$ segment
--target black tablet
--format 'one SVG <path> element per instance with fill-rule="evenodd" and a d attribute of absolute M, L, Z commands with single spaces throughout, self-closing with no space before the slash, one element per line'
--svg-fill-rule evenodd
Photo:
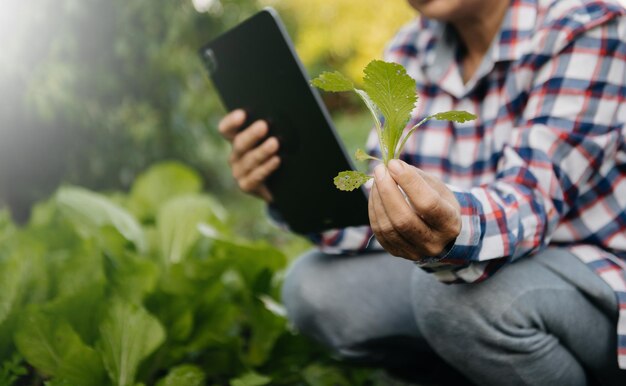
<path fill-rule="evenodd" d="M 248 124 L 261 118 L 269 123 L 270 135 L 278 138 L 281 144 L 279 152 L 282 161 L 280 168 L 269 177 L 267 184 L 274 198 L 274 204 L 292 230 L 299 233 L 317 232 L 329 229 L 368 224 L 367 198 L 364 191 L 360 189 L 350 192 L 339 191 L 333 184 L 333 179 L 340 171 L 354 169 L 332 124 L 330 117 L 317 92 L 309 83 L 309 78 L 276 11 L 271 8 L 266 8 L 201 48 L 200 54 L 225 107 L 230 111 L 242 107 L 248 114 Z"/>

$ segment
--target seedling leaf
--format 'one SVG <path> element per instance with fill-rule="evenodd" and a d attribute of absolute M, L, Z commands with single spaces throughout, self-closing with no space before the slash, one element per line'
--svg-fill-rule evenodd
<path fill-rule="evenodd" d="M 425 122 L 432 119 L 445 120 L 461 123 L 476 119 L 476 116 L 465 111 L 451 111 L 434 114 L 426 117 L 405 132 L 405 128 L 410 119 L 419 97 L 416 91 L 416 81 L 408 75 L 404 67 L 400 64 L 378 60 L 373 60 L 364 68 L 364 90 L 355 88 L 353 83 L 339 72 L 325 72 L 311 81 L 312 85 L 326 91 L 334 92 L 347 91 L 355 91 L 363 101 L 373 117 L 382 155 L 382 160 L 368 155 L 361 149 L 357 150 L 355 158 L 360 161 L 371 159 L 380 161 L 386 165 L 392 159 L 399 158 L 409 137 Z M 358 171 L 345 171 L 338 174 L 333 180 L 338 190 L 351 191 L 362 185 L 372 177 Z"/>
<path fill-rule="evenodd" d="M 353 83 L 349 79 L 339 72 L 335 71 L 336 72 L 324 72 L 310 82 L 312 85 L 325 91 L 332 92 L 352 91 L 354 87 Z"/>
<path fill-rule="evenodd" d="M 382 116 L 382 113 L 378 106 L 374 103 L 367 93 L 363 90 L 354 88 L 354 90 L 361 98 L 366 105 L 372 115 L 377 123 L 381 125 L 380 117 Z"/>
<path fill-rule="evenodd" d="M 382 142 L 385 150 L 392 156 L 401 135 L 417 102 L 416 83 L 406 72 L 403 66 L 399 64 L 375 60 L 365 66 L 364 88 L 371 99 L 381 111 L 385 119 Z M 390 157 L 385 157 L 386 161 Z"/>
<path fill-rule="evenodd" d="M 355 155 L 355 159 L 358 161 L 374 160 L 383 162 L 381 160 L 366 153 L 366 152 L 359 148 L 359 149 L 356 150 Z"/>
<path fill-rule="evenodd" d="M 352 191 L 358 188 L 372 178 L 366 174 L 358 171 L 341 171 L 334 179 L 334 183 L 337 188 L 344 191 Z"/>
<path fill-rule="evenodd" d="M 478 117 L 475 115 L 465 111 L 452 110 L 452 111 L 443 112 L 432 115 L 431 117 L 438 120 L 446 120 L 455 122 L 459 123 L 463 123 L 469 121 L 474 120 Z"/>
<path fill-rule="evenodd" d="M 356 150 L 355 154 L 355 158 L 359 161 L 364 161 L 371 157 L 365 152 L 361 149 L 360 148 Z"/>
<path fill-rule="evenodd" d="M 361 98 L 367 107 L 371 114 L 375 123 L 375 125 L 378 137 L 382 140 L 383 131 L 381 119 L 382 113 L 378 106 L 374 103 L 367 93 L 363 90 L 355 88 L 354 90 Z M 387 151 L 384 149 L 384 145 L 382 142 L 381 145 L 383 148 L 383 155 Z"/>

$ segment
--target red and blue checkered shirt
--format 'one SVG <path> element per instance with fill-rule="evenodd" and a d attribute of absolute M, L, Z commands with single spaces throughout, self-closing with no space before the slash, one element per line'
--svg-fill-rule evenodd
<path fill-rule="evenodd" d="M 416 81 L 420 99 L 408 127 L 430 114 L 450 110 L 466 110 L 477 115 L 479 120 L 462 124 L 430 120 L 408 140 L 402 159 L 443 180 L 455 194 L 462 208 L 462 232 L 445 255 L 418 263 L 444 282 L 479 282 L 509 263 L 550 246 L 565 247 L 587 264 L 615 290 L 620 304 L 618 327 L 618 360 L 620 368 L 626 368 L 626 145 L 624 140 L 626 116 L 626 12 L 617 2 L 597 0 L 513 0 L 499 32 L 474 76 L 466 83 L 462 81 L 458 40 L 453 30 L 443 24 L 419 17 L 401 29 L 386 50 L 385 59 L 402 64 Z M 380 248 L 368 227 L 355 227 L 325 232 L 316 241 L 325 252 L 338 253 Z M 368 141 L 370 153 L 380 154 L 375 132 Z"/>

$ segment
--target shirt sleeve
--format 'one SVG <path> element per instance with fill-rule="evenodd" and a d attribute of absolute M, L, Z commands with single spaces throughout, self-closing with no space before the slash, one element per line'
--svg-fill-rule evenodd
<path fill-rule="evenodd" d="M 495 182 L 468 190 L 450 186 L 461 206 L 462 230 L 454 245 L 442 255 L 420 261 L 419 265 L 445 282 L 476 282 L 486 279 L 504 265 L 542 249 L 549 243 L 557 226 L 564 217 L 576 216 L 581 195 L 594 189 L 604 188 L 590 184 L 590 178 L 614 159 L 621 136 L 622 125 L 618 109 L 626 84 L 624 78 L 626 71 L 623 20 L 615 17 L 609 20 L 598 20 L 585 26 L 562 24 L 560 29 L 550 29 L 536 39 L 543 39 L 543 48 L 526 60 L 524 72 L 532 79 L 520 124 L 514 128 L 502 151 Z M 509 109 L 520 101 L 512 101 Z"/>

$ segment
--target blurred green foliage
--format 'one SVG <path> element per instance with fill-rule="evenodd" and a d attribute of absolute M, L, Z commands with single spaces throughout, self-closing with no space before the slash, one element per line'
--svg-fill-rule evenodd
<path fill-rule="evenodd" d="M 0 0 L 0 216 L 0 386 L 21 385 L 75 386 L 86 385 L 253 385 L 272 384 L 324 386 L 331 385 L 387 384 L 371 377 L 371 372 L 340 365 L 315 345 L 290 330 L 281 312 L 277 291 L 287 262 L 310 246 L 307 241 L 278 230 L 267 221 L 263 203 L 240 194 L 233 181 L 226 161 L 230 146 L 214 130 L 224 111 L 197 57 L 197 48 L 268 4 L 278 7 L 312 74 L 328 67 L 351 68 L 373 51 L 382 52 L 382 38 L 397 28 L 394 7 L 405 7 L 404 2 L 385 4 L 384 31 L 374 29 L 378 1 L 368 0 L 360 3 L 276 0 Z M 354 108 L 335 118 L 350 153 L 362 145 L 372 124 Z M 351 15 L 362 25 L 337 22 Z M 329 99 L 330 108 L 351 100 Z M 366 46 L 357 36 L 370 36 Z M 316 32 L 315 20 L 325 29 Z M 345 26 L 357 29 L 346 35 Z"/>
<path fill-rule="evenodd" d="M 387 42 L 401 26 L 415 16 L 415 11 L 411 8 L 406 0 L 397 0 L 382 2 L 378 0 L 336 0 L 332 1 L 320 0 L 260 0 L 265 4 L 276 6 L 287 18 L 293 27 L 293 33 L 298 52 L 303 61 L 315 74 L 331 68 L 340 71 L 360 84 L 362 76 L 362 70 L 372 59 L 382 59 L 383 48 Z"/>
<path fill-rule="evenodd" d="M 200 176 L 178 163 L 170 162 L 154 166 L 138 179 L 128 194 L 104 195 L 73 186 L 62 187 L 50 200 L 38 204 L 28 225 L 17 228 L 8 218 L 6 212 L 0 212 L 0 385 L 136 386 L 141 385 L 176 386 L 209 385 L 307 385 L 322 386 L 366 384 L 379 385 L 366 369 L 348 368 L 332 360 L 318 346 L 289 330 L 282 306 L 278 302 L 281 272 L 287 263 L 286 255 L 266 242 L 249 242 L 231 231 L 222 207 L 214 197 L 198 190 Z"/>
<path fill-rule="evenodd" d="M 203 187 L 220 196 L 235 190 L 226 162 L 227 146 L 214 129 L 224 112 L 197 56 L 197 48 L 268 4 L 278 7 L 308 67 L 316 73 L 331 66 L 350 71 L 374 53 L 379 57 L 385 39 L 410 16 L 404 1 L 387 4 L 381 14 L 375 0 L 356 3 L 345 1 L 330 3 L 278 0 L 129 0 L 4 0 L 0 5 L 0 109 L 0 202 L 8 203 L 20 221 L 27 220 L 31 203 L 48 195 L 62 181 L 97 189 L 128 188 L 138 173 L 157 160 L 178 159 L 192 166 L 202 174 Z M 345 98 L 328 98 L 331 107 L 346 102 Z M 360 130 L 368 132 L 369 124 Z"/>
<path fill-rule="evenodd" d="M 227 147 L 214 128 L 223 111 L 197 57 L 197 49 L 208 40 L 257 10 L 259 6 L 252 0 L 229 0 L 216 12 L 198 13 L 190 1 L 152 0 L 81 0 L 35 0 L 29 1 L 7 0 L 2 3 L 4 27 L 1 35 L 3 51 L 0 72 L 1 116 L 0 167 L 0 195 L 16 207 L 50 192 L 60 179 L 94 188 L 128 187 L 138 173 L 156 160 L 180 159 L 202 171 L 206 188 L 218 193 L 230 187 L 229 174 L 224 172 Z"/>

